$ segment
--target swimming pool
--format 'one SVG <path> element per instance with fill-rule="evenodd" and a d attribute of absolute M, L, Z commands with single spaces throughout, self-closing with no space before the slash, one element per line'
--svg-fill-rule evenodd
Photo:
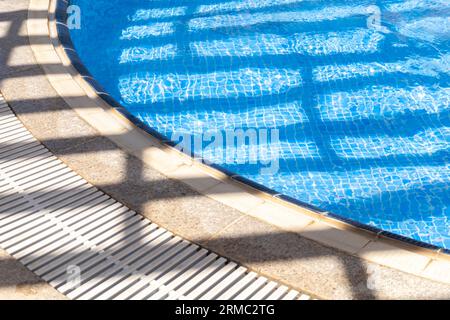
<path fill-rule="evenodd" d="M 184 151 L 200 156 L 207 162 L 259 184 L 279 194 L 350 220 L 450 250 L 450 51 L 450 3 L 446 0 L 373 1 L 267 0 L 156 0 L 150 1 L 72 0 L 81 10 L 81 28 L 70 31 L 75 48 L 84 64 L 107 92 L 141 123 L 178 143 Z"/>

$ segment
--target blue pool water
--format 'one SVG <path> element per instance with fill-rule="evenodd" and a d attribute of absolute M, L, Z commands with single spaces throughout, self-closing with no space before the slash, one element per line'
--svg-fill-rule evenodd
<path fill-rule="evenodd" d="M 450 2 L 446 0 L 323 0 L 72 0 L 81 10 L 81 30 L 71 30 L 72 39 L 80 57 L 90 72 L 109 93 L 139 120 L 167 137 L 180 141 L 191 135 L 201 140 L 191 148 L 207 160 L 275 191 L 334 214 L 397 234 L 450 249 L 450 17 Z M 238 129 L 257 134 L 234 144 L 218 138 Z M 276 161 L 275 170 L 264 170 Z"/>

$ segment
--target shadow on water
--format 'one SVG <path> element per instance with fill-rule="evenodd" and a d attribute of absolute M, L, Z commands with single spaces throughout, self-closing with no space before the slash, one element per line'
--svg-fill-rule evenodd
<path fill-rule="evenodd" d="M 323 168 L 328 164 L 338 165 L 339 170 L 344 172 L 380 166 L 380 159 L 341 159 L 334 150 L 331 141 L 335 136 L 376 133 L 374 128 L 384 127 L 387 123 L 381 120 L 343 121 L 323 120 L 315 107 L 320 88 L 312 86 L 313 80 L 313 69 L 320 65 L 326 65 L 327 57 L 311 57 L 304 55 L 282 58 L 275 55 L 241 59 L 239 67 L 258 67 L 258 61 L 280 68 L 302 68 L 302 86 L 287 93 L 280 93 L 258 98 L 250 97 L 235 99 L 234 104 L 253 104 L 258 106 L 258 99 L 268 101 L 288 101 L 300 98 L 309 122 L 300 128 L 296 125 L 286 126 L 283 129 L 287 137 L 291 134 L 304 136 L 315 142 L 323 158 L 320 167 L 315 160 L 303 159 L 284 159 L 281 167 L 291 171 L 293 167 L 300 168 Z M 366 285 L 368 276 L 365 263 L 360 260 L 323 247 L 292 233 L 277 233 L 242 236 L 234 238 L 194 239 L 197 243 L 206 243 L 212 248 L 223 248 L 225 255 L 228 247 L 248 245 L 249 250 L 244 250 L 240 258 L 243 263 L 257 263 L 309 259 L 327 256 L 336 258 L 346 271 L 346 277 L 354 299 L 374 299 L 378 297 Z M 196 192 L 186 188 L 179 191 L 178 183 L 170 180 L 148 180 L 144 175 L 144 164 L 135 157 L 129 156 L 126 160 L 122 181 L 114 184 L 98 185 L 102 190 L 113 195 L 137 211 L 143 211 L 147 201 L 199 196 Z M 37 77 L 43 75 L 43 71 L 31 61 L 29 65 L 10 65 L 10 59 L 16 47 L 28 45 L 28 39 L 21 31 L 28 12 L 24 10 L 0 14 L 0 21 L 8 23 L 7 31 L 0 38 L 0 82 L 22 77 Z M 73 137 L 65 139 L 49 139 L 42 142 L 58 155 L 77 153 L 86 154 L 117 149 L 112 143 L 88 144 L 85 137 Z M 30 100 L 8 100 L 12 107 L 18 115 L 58 111 L 62 108 L 69 108 L 59 98 L 47 97 Z M 448 112 L 443 110 L 440 114 L 429 114 L 411 113 L 404 117 L 408 124 L 401 120 L 402 116 L 392 120 L 401 122 L 399 129 L 409 127 L 399 133 L 402 137 L 421 129 L 439 127 L 435 120 L 445 121 Z M 425 163 L 435 166 L 443 164 L 444 159 L 448 159 L 448 152 L 444 152 L 422 157 L 412 154 L 394 158 L 400 166 L 409 163 Z M 187 37 L 189 19 L 182 18 L 177 25 L 176 34 L 173 38 L 185 56 L 190 54 L 189 37 Z M 193 99 L 196 108 L 215 106 L 219 110 L 229 110 L 229 99 Z M 352 206 L 365 208 L 369 206 L 378 207 L 382 205 L 381 201 L 385 196 L 375 195 L 364 199 L 345 200 L 344 206 L 354 201 Z M 195 2 L 181 0 L 176 4 L 188 6 L 187 17 L 194 15 L 197 4 L 234 3 L 231 1 L 204 0 Z M 121 229 L 123 235 L 117 244 L 124 248 L 110 253 L 115 255 L 129 245 L 128 241 L 131 237 L 144 238 L 145 234 L 137 236 L 128 226 Z M 447 183 L 423 186 L 436 198 L 446 197 Z M 384 81 L 381 76 L 348 81 L 361 88 Z M 352 54 L 343 58 L 353 62 L 360 61 L 366 63 L 376 59 L 370 55 Z M 394 195 L 398 198 L 414 196 L 415 191 L 405 189 L 384 193 L 389 196 Z M 237 60 L 228 57 L 203 59 L 213 66 L 215 61 L 221 60 L 221 68 Z M 162 63 L 160 71 L 178 71 L 176 59 L 173 65 L 168 62 Z M 274 24 L 266 24 L 245 30 L 245 34 L 263 31 Z M 144 198 L 133 197 L 133 192 L 138 189 L 148 193 Z M 295 6 L 282 5 L 273 7 L 277 10 L 295 9 Z M 252 9 L 247 12 L 271 12 L 272 6 L 262 9 Z M 13 208 L 6 209 L 2 206 L 1 216 L 13 214 Z M 275 245 L 290 244 L 285 251 L 277 252 Z M 35 199 L 49 193 L 45 189 L 32 195 Z M 152 5 L 166 7 L 167 1 L 152 1 Z M 211 71 L 203 65 L 199 65 L 197 71 L 206 72 Z M 420 124 L 415 130 L 411 129 L 417 121 L 416 115 L 420 115 Z M 76 148 L 64 149 L 57 146 L 71 144 Z M 433 79 L 417 77 L 418 81 L 426 80 L 433 85 Z M 344 79 L 338 81 L 343 88 L 348 87 Z M 319 23 L 314 25 L 323 30 L 328 27 Z M 77 194 L 83 192 L 75 187 L 70 190 Z M 332 130 L 317 132 L 322 128 L 333 128 L 336 132 Z M 292 236 L 299 242 L 292 246 Z M 2 195 L 3 200 L 14 195 Z M 315 4 L 309 3 L 305 6 L 313 8 Z M 225 38 L 229 35 L 221 34 L 218 38 Z M 389 46 L 383 46 L 383 50 L 389 50 Z M 389 51 L 381 54 L 389 57 Z M 94 276 L 100 276 L 104 269 Z M 42 16 L 46 16 L 47 12 L 41 12 Z M 423 54 L 433 56 L 433 52 Z M 147 66 L 157 67 L 156 63 Z M 394 160 L 387 156 L 386 161 Z M 201 60 L 194 61 L 196 66 Z M 330 61 L 336 58 L 330 55 Z M 341 205 L 338 200 L 335 205 Z M 181 104 L 175 109 L 182 108 Z M 0 150 L 5 146 L 0 145 Z M 395 219 L 401 217 L 389 217 Z M 59 258 L 55 256 L 51 260 Z"/>

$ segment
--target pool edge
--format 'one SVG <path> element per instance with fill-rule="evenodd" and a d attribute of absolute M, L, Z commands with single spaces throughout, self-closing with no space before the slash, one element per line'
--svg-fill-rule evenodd
<path fill-rule="evenodd" d="M 76 111 L 79 116 L 124 149 L 138 157 L 167 176 L 186 183 L 186 170 L 195 172 L 208 181 L 198 185 L 187 184 L 200 193 L 249 215 L 286 230 L 296 232 L 305 237 L 325 245 L 382 265 L 444 283 L 450 283 L 450 279 L 444 275 L 430 274 L 429 269 L 435 265 L 444 263 L 444 270 L 448 266 L 450 271 L 450 258 L 448 251 L 413 240 L 392 234 L 329 214 L 300 206 L 305 205 L 286 197 L 278 197 L 259 189 L 257 184 L 249 185 L 247 180 L 240 177 L 230 176 L 216 169 L 197 162 L 173 148 L 158 136 L 136 125 L 122 113 L 114 109 L 116 103 L 102 92 L 98 92 L 99 87 L 93 78 L 84 72 L 81 61 L 70 60 L 77 54 L 66 54 L 75 51 L 70 47 L 70 37 L 58 37 L 55 8 L 59 3 L 59 10 L 65 9 L 66 0 L 31 0 L 30 7 L 35 6 L 41 10 L 46 6 L 51 17 L 45 22 L 49 38 L 49 46 L 43 46 L 42 41 L 38 44 L 29 39 L 36 59 L 46 72 L 50 82 L 61 97 Z M 56 54 L 62 62 L 61 71 L 65 70 L 65 74 L 48 72 L 43 64 L 47 56 Z M 217 196 L 213 191 L 222 188 L 235 191 L 240 199 L 246 199 L 251 205 L 235 203 L 236 194 L 230 199 L 223 195 Z M 326 237 L 307 237 L 314 231 L 322 228 L 331 230 Z M 38 30 L 45 30 L 37 21 L 31 21 Z M 383 250 L 373 251 L 367 249 L 376 246 L 382 246 Z M 116 138 L 119 133 L 127 132 L 126 138 Z M 277 212 L 283 211 L 283 219 L 279 219 L 280 215 L 273 211 L 274 206 Z M 163 165 L 159 162 L 162 158 L 170 160 Z M 423 268 L 411 269 L 411 265 L 423 266 Z M 149 152 L 140 152 L 145 148 L 150 148 Z M 68 39 L 69 43 L 61 44 L 60 42 Z M 264 208 L 272 210 L 263 214 Z M 33 19 L 33 13 L 30 9 L 29 14 Z"/>

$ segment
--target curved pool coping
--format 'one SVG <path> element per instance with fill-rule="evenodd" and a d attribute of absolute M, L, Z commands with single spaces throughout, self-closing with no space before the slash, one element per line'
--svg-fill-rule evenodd
<path fill-rule="evenodd" d="M 37 61 L 41 66 L 54 89 L 79 116 L 103 135 L 107 137 L 126 151 L 132 154 L 170 178 L 181 181 L 200 193 L 244 213 L 288 231 L 300 233 L 304 237 L 355 256 L 408 273 L 444 283 L 450 283 L 450 277 L 446 270 L 450 270 L 450 250 L 401 236 L 323 211 L 292 198 L 278 194 L 267 188 L 215 166 L 208 166 L 179 151 L 164 136 L 140 123 L 124 108 L 102 89 L 101 85 L 92 77 L 81 61 L 73 47 L 66 21 L 68 0 L 31 0 L 29 10 L 27 26 L 31 47 Z M 332 232 L 319 232 L 317 236 L 312 237 L 301 232 L 305 230 L 326 230 Z M 33 34 L 48 35 L 48 42 L 42 39 L 34 40 Z M 42 11 L 49 11 L 46 19 L 42 19 Z M 58 61 L 61 63 L 48 65 L 48 61 Z"/>

